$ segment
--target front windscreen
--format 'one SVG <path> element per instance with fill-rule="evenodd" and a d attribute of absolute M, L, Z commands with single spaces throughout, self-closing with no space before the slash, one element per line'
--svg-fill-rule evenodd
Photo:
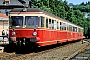
<path fill-rule="evenodd" d="M 25 17 L 25 21 L 26 23 L 25 22 L 26 27 L 39 27 L 40 18 L 37 16 L 27 16 Z"/>
<path fill-rule="evenodd" d="M 11 16 L 10 21 L 11 28 L 12 27 L 22 27 L 23 25 L 23 16 Z"/>

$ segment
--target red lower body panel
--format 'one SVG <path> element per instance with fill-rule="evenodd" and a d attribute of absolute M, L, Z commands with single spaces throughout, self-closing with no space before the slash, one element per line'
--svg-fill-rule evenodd
<path fill-rule="evenodd" d="M 64 43 L 62 42 L 72 41 L 80 39 L 82 39 L 83 35 L 83 33 L 76 32 L 64 31 L 58 30 L 48 29 L 44 29 L 38 28 L 36 29 L 37 35 L 36 35 L 38 42 L 35 42 L 40 45 L 38 46 L 43 46 L 50 45 L 58 43 Z M 34 36 L 32 35 L 34 31 L 33 30 L 35 29 L 31 29 L 27 28 L 28 29 L 24 28 L 20 28 L 22 29 L 15 29 L 16 34 L 17 32 L 16 38 L 23 38 L 21 37 L 30 38 Z M 10 35 L 9 33 L 10 37 L 12 37 L 11 32 L 12 34 L 12 30 L 10 30 Z"/>

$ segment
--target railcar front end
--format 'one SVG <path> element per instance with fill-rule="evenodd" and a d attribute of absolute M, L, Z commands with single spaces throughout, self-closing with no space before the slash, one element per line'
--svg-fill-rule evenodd
<path fill-rule="evenodd" d="M 9 44 L 13 44 L 17 46 L 27 46 L 31 47 L 29 46 L 33 47 L 34 46 L 35 47 L 40 45 L 37 43 L 35 43 L 40 41 L 40 34 L 39 36 L 40 32 L 40 30 L 39 32 L 40 28 L 36 28 L 40 26 L 40 22 L 39 24 L 40 20 L 40 18 L 41 18 L 43 17 L 33 16 L 27 16 L 23 17 L 23 13 L 22 16 L 18 16 L 17 13 L 15 17 L 15 14 L 14 14 L 10 16 L 10 26 L 9 33 L 10 31 L 9 36 Z M 14 16 L 13 17 L 13 15 L 14 15 Z"/>

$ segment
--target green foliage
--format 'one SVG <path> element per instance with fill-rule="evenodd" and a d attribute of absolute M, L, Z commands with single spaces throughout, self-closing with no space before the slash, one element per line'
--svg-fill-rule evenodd
<path fill-rule="evenodd" d="M 65 20 L 69 20 L 70 22 L 75 23 L 75 24 L 80 26 L 84 28 L 84 34 L 87 34 L 87 28 L 90 23 L 90 19 L 89 18 L 87 19 L 84 17 L 84 14 L 81 11 L 90 11 L 90 5 L 87 4 L 90 4 L 88 1 L 86 4 L 85 3 L 82 3 L 80 5 L 75 5 L 74 8 L 70 8 L 69 5 L 67 4 L 67 1 L 65 0 L 65 1 L 62 1 L 62 0 L 31 0 L 32 3 L 32 6 L 33 8 L 39 8 L 50 13 L 53 14 L 61 18 L 65 19 Z M 80 10 L 81 10 L 81 11 Z"/>
<path fill-rule="evenodd" d="M 88 15 L 90 18 L 90 13 Z"/>
<path fill-rule="evenodd" d="M 87 3 L 82 2 L 82 3 L 78 5 L 74 5 L 73 8 L 75 10 L 79 9 L 80 11 L 85 12 L 90 12 L 90 1 L 86 2 Z"/>

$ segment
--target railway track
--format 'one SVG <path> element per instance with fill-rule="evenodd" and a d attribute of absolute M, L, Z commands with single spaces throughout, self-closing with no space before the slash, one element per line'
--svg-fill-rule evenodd
<path fill-rule="evenodd" d="M 11 53 L 7 53 L 5 52 L 1 54 L 3 56 L 0 56 L 0 60 L 16 60 L 25 59 L 30 56 L 34 56 L 48 52 L 51 52 L 49 51 L 54 50 L 60 48 L 58 47 L 55 48 L 43 51 L 39 50 L 41 51 L 34 53 L 36 52 L 34 52 L 27 54 L 16 54 L 15 52 Z M 61 48 L 63 47 L 62 45 Z"/>
<path fill-rule="evenodd" d="M 38 52 L 32 52 L 28 54 L 16 54 L 16 53 L 2 53 L 2 56 L 0 55 L 0 60 L 5 60 L 6 58 L 7 60 L 28 60 L 29 59 L 30 60 L 31 59 L 31 60 L 38 60 L 38 58 L 37 59 L 32 59 L 35 58 L 35 55 L 37 57 L 39 56 L 41 58 L 41 56 L 45 58 L 54 58 L 55 59 L 56 58 L 62 59 L 62 60 L 68 58 L 70 55 L 72 55 L 74 52 L 77 51 L 78 49 L 81 49 L 82 52 L 86 45 L 87 46 L 87 44 L 85 44 L 81 46 L 79 48 L 73 51 L 73 50 L 70 52 L 70 50 L 67 51 L 70 52 L 69 54 L 65 51 L 63 52 L 62 50 L 64 50 L 65 48 L 67 49 L 67 48 L 69 48 L 70 46 L 74 46 L 76 44 L 77 45 L 77 44 L 81 44 L 81 41 L 60 46 L 54 48 L 48 49 L 49 50 L 46 49 Z M 47 54 L 52 54 L 53 56 L 51 56 L 50 55 L 49 56 Z M 60 54 L 61 58 L 60 57 L 57 57 L 57 55 L 59 56 Z M 64 55 L 66 53 L 67 56 Z M 58 53 L 56 54 L 56 52 Z M 58 59 L 56 59 L 56 60 L 58 60 Z M 48 59 L 45 59 L 48 60 Z M 57 51 L 57 50 L 59 50 Z M 55 54 L 54 53 L 55 52 Z M 54 60 L 52 59 L 52 60 Z M 84 46 L 84 47 L 83 47 Z M 82 48 L 81 47 L 82 47 Z M 62 51 L 62 52 L 61 51 Z M 61 52 L 61 53 L 60 52 Z M 52 53 L 53 53 L 53 54 Z M 54 55 L 53 54 L 54 54 Z M 41 59 L 42 60 L 42 59 Z"/>
<path fill-rule="evenodd" d="M 14 57 L 17 57 L 22 55 L 24 54 L 16 54 L 15 52 L 11 53 L 9 53 L 3 52 L 5 53 L 1 53 L 0 56 L 0 60 L 9 60 Z"/>
<path fill-rule="evenodd" d="M 87 42 L 89 43 L 82 48 L 76 52 L 66 59 L 67 60 L 90 60 L 90 39 L 86 40 L 83 41 Z"/>
<path fill-rule="evenodd" d="M 28 58 L 29 57 L 39 56 L 41 54 L 47 53 L 52 51 L 56 51 L 58 49 L 63 49 L 61 48 L 66 47 L 73 44 L 77 43 L 79 42 L 74 42 L 76 43 L 72 43 L 61 46 L 59 46 L 55 48 L 43 51 L 35 53 L 35 52 L 28 54 L 17 57 L 19 58 L 16 57 L 11 59 L 11 60 L 15 60 L 13 59 L 18 60 L 23 59 L 23 60 Z M 67 58 L 67 56 L 63 56 L 63 60 L 65 58 Z M 53 58 L 57 56 L 52 56 Z M 44 56 L 44 58 L 48 58 L 46 57 Z M 81 40 L 80 43 L 82 43 Z M 72 54 L 71 52 L 70 56 Z M 50 56 L 49 56 L 47 57 L 52 57 Z M 87 46 L 86 44 L 85 46 Z M 85 48 L 84 46 L 83 48 Z"/>
<path fill-rule="evenodd" d="M 5 53 L 0 53 L 0 59 L 10 56 L 15 54 L 15 52 L 11 53 L 9 53 L 3 52 Z"/>
<path fill-rule="evenodd" d="M 79 50 L 82 51 L 87 47 L 89 43 L 87 42 L 83 44 L 82 45 L 82 41 L 77 42 L 73 43 L 72 43 L 61 46 L 57 47 L 53 49 L 51 49 L 39 52 L 35 54 L 34 55 L 36 56 L 31 55 L 33 56 L 26 56 L 28 57 L 21 59 L 24 60 L 67 60 L 68 56 L 69 58 L 70 56 L 71 55 L 77 51 Z M 82 46 L 79 46 L 80 45 Z M 72 47 L 71 48 L 71 46 L 72 46 Z M 70 48 L 69 49 L 69 47 L 70 47 Z"/>

